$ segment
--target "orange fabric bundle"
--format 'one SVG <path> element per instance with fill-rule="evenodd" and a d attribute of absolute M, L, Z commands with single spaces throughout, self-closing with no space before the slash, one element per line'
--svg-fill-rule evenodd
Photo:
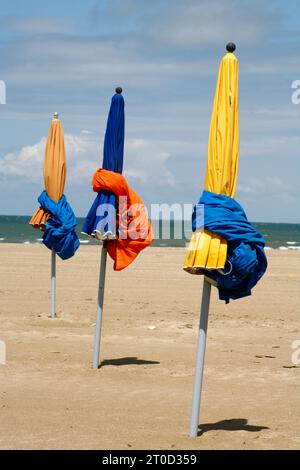
<path fill-rule="evenodd" d="M 111 191 L 116 195 L 118 203 L 118 215 L 117 220 L 119 232 L 118 239 L 106 241 L 109 254 L 114 261 L 114 270 L 119 271 L 131 264 L 141 251 L 152 243 L 153 240 L 152 227 L 145 208 L 141 199 L 130 187 L 127 183 L 126 179 L 121 174 L 103 169 L 98 169 L 94 174 L 92 183 L 94 192 L 105 190 Z"/>

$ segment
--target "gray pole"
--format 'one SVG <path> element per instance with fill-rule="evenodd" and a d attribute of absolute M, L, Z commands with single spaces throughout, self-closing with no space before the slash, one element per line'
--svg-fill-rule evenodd
<path fill-rule="evenodd" d="M 190 426 L 190 437 L 197 437 L 198 431 L 200 409 L 203 375 L 205 352 L 207 332 L 208 319 L 211 289 L 211 285 L 204 277 L 203 287 L 200 320 L 198 339 L 196 361 L 195 375 L 191 417 Z"/>
<path fill-rule="evenodd" d="M 51 317 L 55 319 L 56 313 L 56 254 L 54 249 L 52 247 L 51 254 Z"/>
<path fill-rule="evenodd" d="M 54 249 L 52 247 L 51 254 L 51 317 L 55 319 L 56 313 L 56 254 Z M 53 118 L 55 119 L 59 119 L 59 114 L 55 111 Z"/>
<path fill-rule="evenodd" d="M 96 327 L 94 344 L 93 363 L 93 369 L 98 369 L 99 365 L 100 348 L 101 336 L 101 332 L 103 312 L 104 293 L 105 283 L 106 266 L 107 254 L 107 246 L 105 241 L 103 241 L 100 266 L 99 282 L 98 295 L 98 303 L 97 310 Z"/>

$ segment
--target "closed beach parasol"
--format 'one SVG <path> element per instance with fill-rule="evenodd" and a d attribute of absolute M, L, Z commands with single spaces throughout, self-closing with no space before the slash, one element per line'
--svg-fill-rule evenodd
<path fill-rule="evenodd" d="M 265 272 L 267 265 L 264 249 L 264 240 L 260 234 L 248 221 L 243 209 L 234 199 L 236 191 L 238 168 L 239 138 L 238 89 L 238 61 L 234 54 L 235 46 L 232 42 L 227 45 L 228 52 L 221 61 L 213 106 L 209 137 L 207 163 L 204 190 L 199 202 L 194 209 L 192 221 L 193 232 L 184 263 L 184 270 L 192 274 L 204 274 L 204 279 L 197 352 L 190 435 L 196 438 L 198 429 L 201 394 L 209 308 L 211 289 L 211 285 L 217 286 L 219 293 L 219 298 L 227 303 L 232 299 L 237 299 L 251 294 L 251 290 Z"/>
<path fill-rule="evenodd" d="M 139 196 L 131 189 L 126 180 L 122 175 L 124 147 L 124 128 L 125 124 L 124 109 L 124 99 L 122 95 L 122 89 L 118 87 L 115 94 L 112 98 L 104 141 L 103 158 L 103 166 L 95 172 L 92 182 L 93 190 L 98 193 L 94 202 L 84 222 L 82 233 L 86 234 L 102 241 L 102 249 L 100 267 L 96 327 L 93 360 L 93 368 L 98 369 L 99 363 L 105 280 L 107 252 L 114 261 L 114 271 L 120 271 L 129 266 L 141 251 L 152 242 L 152 228 L 145 208 Z"/>
<path fill-rule="evenodd" d="M 63 132 L 58 113 L 55 113 L 50 128 L 45 151 L 44 168 L 44 179 L 45 189 L 38 199 L 40 206 L 31 219 L 29 223 L 35 228 L 41 229 L 44 233 L 43 236 L 43 242 L 51 251 L 51 316 L 55 318 L 56 310 L 56 253 L 63 259 L 68 259 L 74 254 L 79 245 L 79 241 L 75 232 L 76 223 L 76 218 L 63 193 L 66 179 L 66 156 Z"/>
<path fill-rule="evenodd" d="M 123 169 L 124 143 L 124 130 L 125 126 L 124 105 L 124 99 L 121 93 L 122 89 L 117 86 L 116 93 L 112 98 L 105 135 L 103 153 L 103 164 L 101 168 L 121 174 Z M 82 233 L 90 235 L 100 240 L 116 239 L 116 218 L 113 210 L 108 210 L 116 207 L 116 196 L 112 191 L 102 190 L 98 194 L 86 218 L 82 229 Z"/>
<path fill-rule="evenodd" d="M 66 156 L 63 132 L 60 120 L 59 119 L 58 113 L 55 113 L 51 124 L 45 150 L 44 167 L 44 179 L 45 189 L 49 197 L 58 202 L 63 194 L 66 177 Z M 39 207 L 31 219 L 29 223 L 35 227 L 44 230 L 46 222 L 50 216 L 50 213 L 45 210 L 41 207 Z"/>

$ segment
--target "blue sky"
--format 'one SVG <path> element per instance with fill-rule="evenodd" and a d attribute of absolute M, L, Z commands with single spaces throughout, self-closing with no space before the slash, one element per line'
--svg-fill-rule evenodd
<path fill-rule="evenodd" d="M 36 199 L 43 187 L 42 170 L 44 146 L 52 115 L 56 110 L 60 113 L 67 149 L 68 178 L 65 192 L 78 216 L 85 215 L 94 199 L 90 182 L 94 170 L 101 165 L 103 137 L 108 109 L 115 86 L 122 85 L 126 104 L 125 175 L 145 202 L 196 203 L 203 185 L 210 117 L 219 63 L 228 41 L 236 41 L 240 70 L 240 165 L 237 199 L 244 207 L 250 219 L 256 221 L 299 222 L 300 186 L 299 182 L 300 164 L 300 105 L 291 104 L 291 82 L 300 78 L 299 52 L 300 48 L 299 5 L 298 1 L 164 0 L 111 0 L 63 1 L 12 0 L 1 5 L 0 28 L 0 79 L 7 83 L 7 104 L 0 107 L 0 214 L 31 214 L 37 206 Z"/>

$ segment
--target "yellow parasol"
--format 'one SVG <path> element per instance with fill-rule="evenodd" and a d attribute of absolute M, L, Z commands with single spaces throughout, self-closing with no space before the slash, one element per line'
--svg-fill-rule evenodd
<path fill-rule="evenodd" d="M 214 101 L 209 135 L 208 152 L 204 189 L 214 193 L 223 194 L 232 198 L 235 196 L 238 166 L 239 132 L 238 99 L 238 61 L 233 53 L 236 46 L 232 43 L 228 43 L 226 47 L 228 52 L 221 61 Z M 225 267 L 227 255 L 227 242 L 218 235 L 206 230 L 198 230 L 193 233 L 188 249 L 183 269 L 193 274 L 204 274 L 206 270 L 220 269 Z M 203 285 L 200 320 L 196 360 L 195 376 L 190 427 L 190 437 L 196 437 L 198 433 L 198 428 L 205 354 L 209 307 L 212 281 L 205 276 Z"/>
<path fill-rule="evenodd" d="M 49 197 L 55 201 L 58 202 L 63 195 L 66 177 L 66 157 L 63 132 L 60 120 L 59 119 L 58 113 L 55 113 L 51 124 L 48 137 L 45 151 L 44 168 L 44 179 L 45 189 Z M 51 215 L 40 206 L 30 220 L 29 224 L 36 228 L 44 229 L 46 221 Z"/>
<path fill-rule="evenodd" d="M 227 46 L 228 53 L 223 58 L 220 64 L 211 120 L 208 147 L 208 152 L 204 190 L 228 196 L 234 198 L 236 190 L 238 167 L 239 135 L 238 90 L 238 61 L 233 53 L 235 46 L 231 42 Z M 219 269 L 224 268 L 227 255 L 227 241 L 215 234 L 206 230 L 201 230 L 193 233 L 187 252 L 184 264 L 184 270 L 193 274 L 203 274 L 203 269 Z"/>

